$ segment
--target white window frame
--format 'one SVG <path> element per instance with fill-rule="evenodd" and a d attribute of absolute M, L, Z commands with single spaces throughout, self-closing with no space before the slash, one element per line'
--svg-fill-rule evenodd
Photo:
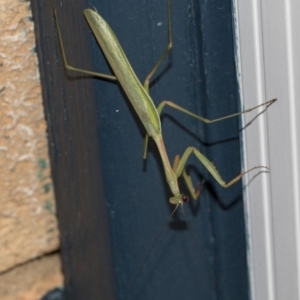
<path fill-rule="evenodd" d="M 292 0 L 233 0 L 234 6 L 237 49 L 236 53 L 242 104 L 243 108 L 249 108 L 270 99 L 278 98 L 278 101 L 257 117 L 255 113 L 244 115 L 243 124 L 244 169 L 248 169 L 257 165 L 265 165 L 270 167 L 270 173 L 266 174 L 253 171 L 244 178 L 245 188 L 245 210 L 247 229 L 249 276 L 251 292 L 251 299 L 268 300 L 300 299 L 300 195 L 299 186 L 300 112 L 300 1 Z"/>

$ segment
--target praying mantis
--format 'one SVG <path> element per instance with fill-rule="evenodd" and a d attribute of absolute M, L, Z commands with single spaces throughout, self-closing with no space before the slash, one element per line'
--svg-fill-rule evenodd
<path fill-rule="evenodd" d="M 181 193 L 178 186 L 178 178 L 182 176 L 193 199 L 199 198 L 201 191 L 199 186 L 194 188 L 190 177 L 185 170 L 186 163 L 192 154 L 204 165 L 221 186 L 226 188 L 232 185 L 236 182 L 246 173 L 258 168 L 267 168 L 262 166 L 255 167 L 246 172 L 240 174 L 226 184 L 211 161 L 207 158 L 197 149 L 189 146 L 181 157 L 176 156 L 172 165 L 167 155 L 164 143 L 161 126 L 160 117 L 163 109 L 166 105 L 178 110 L 208 124 L 239 115 L 239 113 L 214 120 L 210 120 L 200 117 L 169 101 L 164 101 L 156 108 L 149 94 L 149 83 L 172 48 L 172 37 L 171 14 L 170 0 L 168 0 L 168 32 L 169 42 L 166 50 L 164 51 L 159 60 L 147 77 L 143 85 L 140 83 L 127 60 L 123 51 L 113 32 L 108 25 L 96 11 L 92 10 L 85 10 L 84 13 L 91 28 L 97 38 L 102 49 L 105 54 L 110 65 L 113 70 L 114 75 L 110 75 L 93 72 L 76 68 L 68 64 L 63 44 L 56 12 L 54 5 L 50 2 L 52 6 L 57 24 L 58 34 L 61 47 L 63 60 L 65 65 L 68 70 L 74 71 L 114 81 L 119 81 L 135 111 L 139 117 L 147 132 L 144 145 L 144 158 L 146 157 L 148 141 L 150 136 L 157 145 L 165 173 L 166 180 L 170 188 L 172 195 L 169 201 L 175 206 L 173 213 L 180 207 L 182 208 L 184 203 L 188 201 L 188 196 Z M 241 113 L 246 113 L 262 105 L 270 105 L 277 100 L 274 99 Z"/>
<path fill-rule="evenodd" d="M 84 15 L 100 46 L 107 60 L 115 75 L 111 75 L 85 70 L 68 65 L 66 54 L 64 48 L 56 10 L 53 2 L 49 0 L 53 11 L 57 27 L 58 36 L 65 68 L 69 70 L 81 73 L 119 82 L 143 125 L 146 131 L 144 143 L 144 153 L 143 158 L 146 159 L 149 136 L 153 139 L 158 149 L 164 169 L 166 179 L 172 194 L 168 201 L 175 206 L 173 213 L 190 198 L 186 195 L 181 193 L 178 184 L 178 178 L 182 176 L 190 194 L 195 201 L 201 194 L 200 184 L 197 188 L 194 188 L 191 177 L 186 173 L 185 166 L 190 156 L 194 154 L 219 184 L 224 188 L 228 188 L 241 179 L 244 174 L 256 169 L 268 169 L 264 166 L 256 166 L 244 172 L 242 172 L 230 181 L 226 183 L 221 177 L 213 163 L 203 154 L 196 148 L 192 146 L 186 148 L 182 156 L 176 155 L 172 166 L 168 157 L 163 139 L 160 116 L 164 107 L 169 106 L 202 122 L 209 124 L 247 113 L 259 107 L 264 106 L 268 107 L 278 99 L 273 99 L 254 107 L 238 113 L 212 120 L 199 116 L 189 111 L 173 102 L 165 100 L 155 107 L 154 103 L 149 94 L 149 85 L 153 76 L 172 48 L 171 4 L 171 0 L 167 0 L 168 6 L 168 45 L 155 66 L 146 78 L 143 84 L 139 81 L 130 64 L 118 40 L 113 31 L 106 21 L 98 14 L 96 10 L 88 9 L 84 9 Z"/>

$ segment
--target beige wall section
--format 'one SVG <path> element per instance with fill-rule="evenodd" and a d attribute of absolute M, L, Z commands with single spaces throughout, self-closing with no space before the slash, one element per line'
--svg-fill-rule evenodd
<path fill-rule="evenodd" d="M 60 259 L 58 255 L 54 255 L 47 256 L 37 259 L 31 262 L 17 267 L 1 276 L 0 285 L 0 300 L 38 300 L 49 291 L 49 288 L 61 287 L 63 279 L 60 270 Z"/>
<path fill-rule="evenodd" d="M 58 249 L 59 245 L 57 222 L 55 215 L 55 208 L 53 188 L 50 172 L 46 128 L 46 124 L 42 105 L 40 80 L 38 70 L 38 63 L 35 48 L 34 25 L 31 19 L 30 2 L 22 0 L 0 0 L 0 135 L 0 273 L 8 270 L 19 264 L 23 264 L 27 261 Z"/>

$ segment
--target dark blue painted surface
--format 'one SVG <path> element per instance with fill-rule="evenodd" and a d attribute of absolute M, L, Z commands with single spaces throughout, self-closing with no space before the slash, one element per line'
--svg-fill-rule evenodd
<path fill-rule="evenodd" d="M 64 290 L 61 288 L 56 288 L 50 291 L 45 295 L 43 296 L 41 300 L 64 300 Z"/>
<path fill-rule="evenodd" d="M 63 70 L 60 56 L 55 38 L 53 21 L 48 3 L 44 3 L 36 19 L 42 22 L 38 31 L 45 40 L 39 41 L 42 76 L 45 83 L 44 93 L 49 132 L 52 166 L 58 205 L 64 270 L 66 278 L 66 296 L 70 299 L 225 299 L 248 299 L 248 288 L 241 183 L 226 190 L 222 189 L 195 159 L 190 159 L 188 168 L 196 184 L 204 179 L 205 183 L 200 200 L 185 205 L 185 212 L 201 249 L 202 255 L 197 250 L 180 212 L 176 214 L 162 235 L 133 287 L 130 284 L 172 208 L 167 201 L 170 196 L 155 144 L 151 142 L 146 163 L 142 159 L 142 150 L 144 130 L 118 84 L 71 74 Z M 180 1 L 172 0 L 173 48 L 172 53 L 160 69 L 151 87 L 151 94 L 156 105 L 165 99 L 172 100 L 190 110 L 208 118 L 216 118 L 237 111 L 237 87 L 234 58 L 231 2 L 227 0 L 221 1 Z M 166 30 L 167 8 L 166 1 L 151 0 L 143 1 L 91 1 L 87 3 L 67 2 L 59 10 L 70 63 L 102 72 L 110 71 L 81 13 L 82 9 L 95 6 L 100 14 L 110 23 L 139 78 L 143 80 L 154 65 L 167 44 Z M 171 161 L 177 153 L 182 154 L 186 146 L 195 146 L 206 154 L 214 163 L 225 180 L 229 181 L 240 172 L 240 146 L 238 138 L 238 119 L 233 119 L 207 126 L 167 107 L 162 116 L 163 132 L 168 153 Z"/>

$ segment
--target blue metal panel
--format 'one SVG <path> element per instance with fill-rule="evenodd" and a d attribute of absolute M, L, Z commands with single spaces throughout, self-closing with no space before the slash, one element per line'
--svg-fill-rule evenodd
<path fill-rule="evenodd" d="M 35 9 L 35 16 L 39 38 L 38 48 L 40 53 L 42 78 L 44 82 L 44 97 L 48 122 L 51 156 L 61 234 L 63 264 L 66 278 L 66 299 L 248 299 L 248 284 L 241 183 L 226 190 L 221 188 L 196 159 L 190 159 L 188 169 L 196 183 L 205 180 L 201 197 L 197 202 L 191 201 L 185 207 L 185 212 L 201 249 L 200 254 L 188 230 L 182 214 L 178 211 L 163 233 L 132 289 L 130 284 L 162 226 L 172 209 L 168 202 L 170 192 L 165 180 L 160 158 L 154 143 L 150 143 L 147 161 L 142 160 L 143 127 L 118 84 L 66 72 L 63 68 L 54 29 L 53 20 L 47 0 L 37 4 L 40 10 Z M 151 86 L 151 94 L 156 104 L 165 99 L 171 100 L 200 115 L 210 118 L 215 118 L 236 112 L 238 108 L 238 89 L 235 69 L 231 1 L 180 1 L 172 0 L 173 51 L 160 69 Z M 58 9 L 70 64 L 109 73 L 109 69 L 81 13 L 83 8 L 96 7 L 99 13 L 110 23 L 139 78 L 143 80 L 154 65 L 166 46 L 167 1 L 150 0 L 144 1 L 80 1 L 66 2 Z M 172 161 L 177 153 L 182 154 L 186 146 L 195 146 L 206 154 L 215 164 L 221 175 L 228 182 L 241 171 L 240 160 L 239 119 L 232 119 L 211 125 L 205 125 L 167 107 L 162 116 L 163 132 L 168 153 Z"/>

